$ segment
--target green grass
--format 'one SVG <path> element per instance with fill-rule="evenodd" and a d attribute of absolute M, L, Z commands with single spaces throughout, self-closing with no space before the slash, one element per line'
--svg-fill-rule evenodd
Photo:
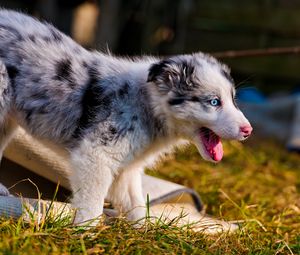
<path fill-rule="evenodd" d="M 215 236 L 207 236 L 184 229 L 179 228 L 174 225 L 154 224 L 149 223 L 143 230 L 136 229 L 121 218 L 87 231 L 79 227 L 73 227 L 65 220 L 46 221 L 44 225 L 39 227 L 33 224 L 27 224 L 22 221 L 0 220 L 0 254 L 137 254 L 300 254 L 300 155 L 287 152 L 277 144 L 273 142 L 261 142 L 257 144 L 250 141 L 246 145 L 236 142 L 225 143 L 225 157 L 219 165 L 204 162 L 200 157 L 194 147 L 181 151 L 176 152 L 175 158 L 163 162 L 157 167 L 158 171 L 148 171 L 150 174 L 189 186 L 197 190 L 205 204 L 207 213 L 221 219 L 240 222 L 240 231 L 233 235 L 222 234 Z"/>

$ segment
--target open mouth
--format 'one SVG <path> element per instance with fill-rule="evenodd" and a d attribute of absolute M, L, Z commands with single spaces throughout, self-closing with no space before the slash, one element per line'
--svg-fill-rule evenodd
<path fill-rule="evenodd" d="M 219 161 L 222 159 L 223 155 L 223 147 L 219 136 L 215 134 L 212 130 L 208 129 L 209 128 L 202 127 L 199 131 L 199 135 L 205 151 L 211 159 L 215 161 Z"/>

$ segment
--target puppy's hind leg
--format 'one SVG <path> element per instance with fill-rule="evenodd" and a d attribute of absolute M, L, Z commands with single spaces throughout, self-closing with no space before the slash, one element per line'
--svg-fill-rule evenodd
<path fill-rule="evenodd" d="M 6 68 L 2 61 L 0 59 L 0 161 L 1 161 L 3 153 L 4 150 L 11 139 L 15 130 L 17 126 L 17 124 L 8 116 L 10 109 L 11 105 L 12 91 Z M 0 182 L 0 195 L 5 195 L 3 196 L 9 195 L 9 193 L 5 186 L 3 186 Z"/>

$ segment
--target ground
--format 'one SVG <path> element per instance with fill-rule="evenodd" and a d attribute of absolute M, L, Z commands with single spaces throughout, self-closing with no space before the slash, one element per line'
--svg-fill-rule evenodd
<path fill-rule="evenodd" d="M 222 162 L 217 165 L 203 161 L 193 146 L 183 151 L 176 152 L 175 158 L 165 161 L 158 166 L 156 170 L 148 170 L 150 174 L 189 186 L 197 190 L 205 204 L 207 213 L 221 219 L 236 221 L 240 223 L 240 230 L 232 235 L 223 234 L 215 236 L 207 236 L 184 229 L 178 228 L 174 225 L 161 225 L 149 224 L 142 230 L 134 229 L 130 224 L 123 220 L 116 220 L 88 231 L 78 227 L 71 227 L 67 219 L 49 220 L 40 226 L 25 223 L 21 220 L 17 222 L 1 219 L 0 224 L 0 254 L 136 254 L 300 254 L 300 154 L 287 152 L 284 147 L 272 141 L 260 141 L 253 139 L 244 144 L 237 142 L 225 142 L 225 156 Z"/>

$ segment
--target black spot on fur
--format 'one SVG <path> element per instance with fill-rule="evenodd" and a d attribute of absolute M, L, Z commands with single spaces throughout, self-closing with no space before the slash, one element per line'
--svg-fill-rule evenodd
<path fill-rule="evenodd" d="M 14 66 L 8 65 L 10 66 L 5 67 L 7 68 L 8 75 L 11 83 L 14 88 L 15 85 L 15 79 L 19 73 L 19 70 Z"/>
<path fill-rule="evenodd" d="M 56 66 L 56 78 L 59 80 L 68 80 L 70 76 L 72 71 L 71 70 L 71 63 L 70 59 L 65 59 L 60 61 L 59 61 Z"/>
<path fill-rule="evenodd" d="M 99 83 L 99 80 L 101 76 L 95 66 L 87 66 L 88 70 L 89 82 L 87 83 L 95 85 Z"/>
<path fill-rule="evenodd" d="M 75 82 L 72 76 L 72 63 L 70 59 L 65 59 L 60 61 L 59 61 L 56 66 L 56 74 L 54 78 L 60 81 L 68 81 L 70 87 L 75 87 Z"/>
<path fill-rule="evenodd" d="M 113 135 L 117 133 L 117 129 L 113 126 L 110 126 L 109 128 L 109 132 Z"/>
<path fill-rule="evenodd" d="M 25 114 L 25 118 L 28 124 L 29 123 L 31 122 L 31 117 L 33 113 L 33 110 L 25 109 L 24 108 Z"/>
<path fill-rule="evenodd" d="M 47 43 L 51 43 L 52 42 L 52 38 L 49 36 L 43 36 L 42 39 Z"/>
<path fill-rule="evenodd" d="M 135 121 L 139 118 L 135 115 L 133 116 L 132 116 L 131 120 L 134 121 Z"/>
<path fill-rule="evenodd" d="M 30 41 L 32 41 L 34 44 L 36 41 L 36 37 L 33 35 L 29 35 L 28 37 Z"/>
<path fill-rule="evenodd" d="M 123 86 L 118 92 L 119 93 L 117 93 L 120 98 L 124 98 L 124 96 L 128 94 L 129 86 L 130 85 L 126 82 Z"/>
<path fill-rule="evenodd" d="M 87 69 L 88 65 L 86 61 L 82 61 L 82 65 L 85 69 L 86 67 Z"/>
<path fill-rule="evenodd" d="M 129 132 L 133 132 L 135 128 L 134 127 L 132 124 L 128 129 Z"/>
<path fill-rule="evenodd" d="M 200 101 L 199 97 L 195 96 L 192 96 L 190 100 L 190 101 L 195 102 L 199 102 Z"/>
<path fill-rule="evenodd" d="M 106 146 L 114 140 L 115 136 L 114 134 L 108 133 L 103 132 L 100 137 L 100 141 L 102 145 Z"/>
<path fill-rule="evenodd" d="M 9 65 L 8 67 L 7 65 L 7 71 L 10 79 L 15 79 L 19 72 L 19 70 L 14 66 Z"/>
<path fill-rule="evenodd" d="M 10 94 L 10 87 L 5 87 L 7 88 L 4 88 L 3 92 L 3 96 L 6 96 Z"/>
<path fill-rule="evenodd" d="M 169 99 L 168 103 L 170 104 L 168 105 L 177 105 L 181 104 L 186 100 L 182 97 L 174 97 L 176 98 Z"/>
<path fill-rule="evenodd" d="M 91 127 L 95 123 L 105 120 L 110 114 L 111 96 L 109 95 L 104 95 L 104 90 L 99 81 L 94 75 L 90 75 L 89 80 L 84 90 L 83 95 L 81 102 L 81 107 L 82 109 L 81 116 L 78 121 L 78 124 L 72 136 L 76 138 L 81 137 L 85 130 Z"/>
<path fill-rule="evenodd" d="M 85 90 L 82 98 L 81 105 L 82 109 L 81 116 L 78 122 L 78 126 L 74 132 L 72 137 L 80 137 L 80 136 L 84 130 L 91 126 L 92 123 L 96 116 L 95 108 L 99 105 L 101 105 L 101 100 L 100 100 L 102 96 L 103 90 L 100 86 L 96 86 L 96 84 L 92 83 L 88 83 Z"/>

